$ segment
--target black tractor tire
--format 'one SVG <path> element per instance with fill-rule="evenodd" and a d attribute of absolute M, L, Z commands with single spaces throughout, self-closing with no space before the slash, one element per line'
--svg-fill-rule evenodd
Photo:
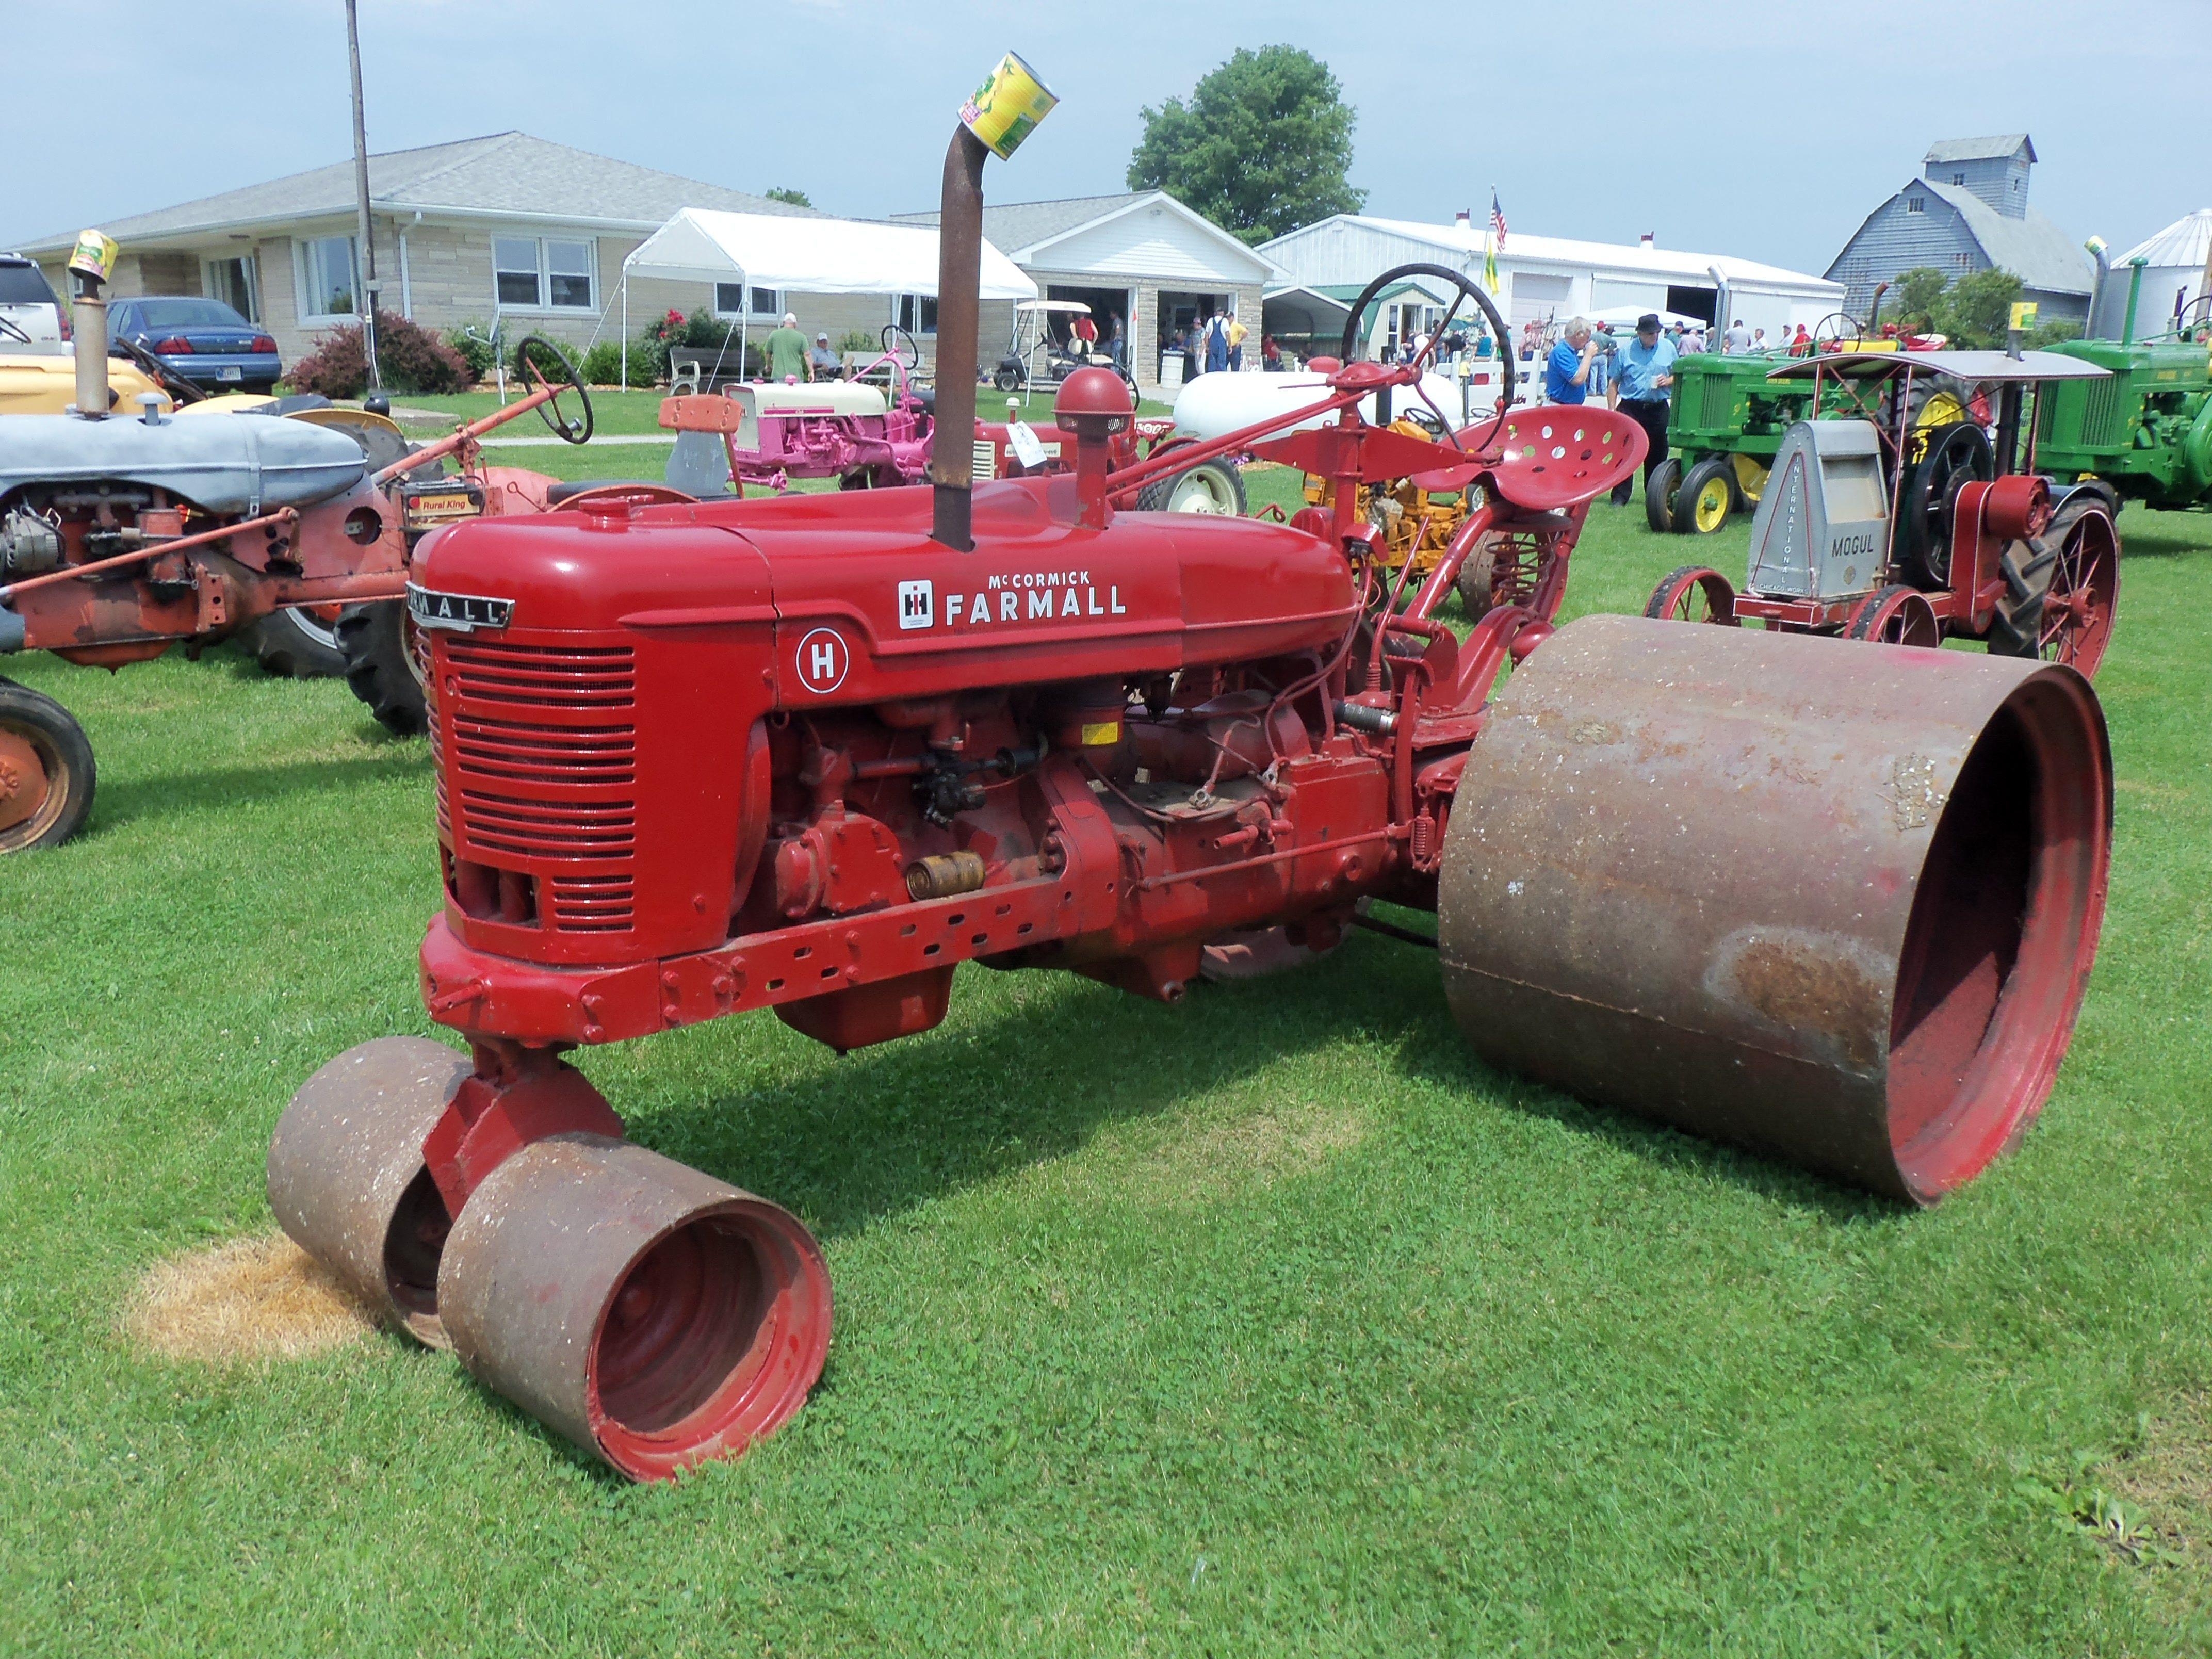
<path fill-rule="evenodd" d="M 2041 655 L 2044 609 L 2058 557 L 2069 532 L 2083 514 L 2105 504 L 2096 494 L 2078 490 L 2054 512 L 2043 536 L 2032 541 L 2009 543 L 1998 565 L 2007 589 L 1995 604 L 1987 634 L 1987 648 L 1992 655 L 2032 658 Z"/>
<path fill-rule="evenodd" d="M 405 605 L 400 600 L 386 600 L 348 606 L 339 617 L 336 629 L 337 641 L 345 659 L 345 675 L 349 687 L 380 723 L 397 735 L 416 735 L 426 729 L 425 691 L 410 665 L 407 655 Z"/>
<path fill-rule="evenodd" d="M 1682 475 L 1679 460 L 1670 457 L 1657 463 L 1645 480 L 1644 496 L 1648 524 L 1653 531 L 1665 534 L 1674 531 L 1674 512 Z"/>
<path fill-rule="evenodd" d="M 57 700 L 10 680 L 0 679 L 0 730 L 30 744 L 46 775 L 48 795 L 34 812 L 0 831 L 0 854 L 58 846 L 77 834 L 88 817 L 96 787 L 96 767 L 89 740 L 76 719 Z M 22 781 L 0 775 L 10 795 Z"/>
<path fill-rule="evenodd" d="M 1726 457 L 1714 457 L 1697 464 L 1684 476 L 1674 497 L 1670 517 L 1675 532 L 1689 534 L 1714 533 L 1725 527 L 1738 506 L 1738 493 L 1731 464 Z M 1697 506 L 1704 493 L 1716 482 L 1724 491 L 1719 518 L 1708 527 L 1698 525 Z"/>
<path fill-rule="evenodd" d="M 257 620 L 238 636 L 238 642 L 249 652 L 265 672 L 282 678 L 313 678 L 337 677 L 347 672 L 347 660 L 337 645 L 334 631 L 305 609 L 289 608 L 275 611 Z"/>
<path fill-rule="evenodd" d="M 1139 491 L 1136 507 L 1139 511 L 1176 511 L 1206 513 L 1224 516 L 1244 516 L 1248 505 L 1245 486 L 1239 470 L 1228 461 L 1213 459 L 1150 483 Z"/>

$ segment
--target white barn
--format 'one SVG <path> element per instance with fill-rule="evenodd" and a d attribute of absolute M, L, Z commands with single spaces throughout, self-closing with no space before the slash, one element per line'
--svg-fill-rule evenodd
<path fill-rule="evenodd" d="M 1562 322 L 1573 314 L 1613 317 L 1647 311 L 1680 313 L 1722 324 L 1738 317 L 1776 343 L 1801 322 L 1808 329 L 1842 304 L 1844 287 L 1826 278 L 1728 256 L 1661 249 L 1648 239 L 1638 245 L 1606 244 L 1511 232 L 1498 257 L 1500 309 L 1516 331 L 1528 323 Z M 1259 250 L 1288 272 L 1285 283 L 1334 294 L 1401 264 L 1424 262 L 1447 265 L 1480 281 L 1485 264 L 1485 230 L 1465 216 L 1443 225 L 1340 214 L 1274 239 Z M 1377 345 L 1399 319 L 1396 307 L 1382 307 L 1374 322 Z M 1729 295 L 1728 318 L 1719 315 L 1719 289 L 1724 283 Z"/>

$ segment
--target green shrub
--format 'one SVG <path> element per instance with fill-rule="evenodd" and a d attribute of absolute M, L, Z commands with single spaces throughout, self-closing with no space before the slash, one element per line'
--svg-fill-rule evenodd
<path fill-rule="evenodd" d="M 445 342 L 470 368 L 475 376 L 480 379 L 492 373 L 495 364 L 495 352 L 488 340 L 480 337 L 489 330 L 480 330 L 472 334 L 457 327 L 446 331 Z"/>
<path fill-rule="evenodd" d="M 875 351 L 880 349 L 880 336 L 859 329 L 848 330 L 836 345 L 840 353 Z"/>
<path fill-rule="evenodd" d="M 623 368 L 622 343 L 618 341 L 602 340 L 592 345 L 584 355 L 580 362 L 580 371 L 586 384 L 597 386 L 610 386 L 621 384 Z M 634 372 L 636 366 L 634 359 L 631 367 Z"/>

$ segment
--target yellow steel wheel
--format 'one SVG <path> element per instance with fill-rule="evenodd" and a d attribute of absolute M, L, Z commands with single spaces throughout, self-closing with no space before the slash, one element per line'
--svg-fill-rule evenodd
<path fill-rule="evenodd" d="M 1741 501 L 1755 506 L 1761 499 L 1770 470 L 1753 457 L 1739 453 L 1731 457 L 1731 461 L 1737 493 Z"/>

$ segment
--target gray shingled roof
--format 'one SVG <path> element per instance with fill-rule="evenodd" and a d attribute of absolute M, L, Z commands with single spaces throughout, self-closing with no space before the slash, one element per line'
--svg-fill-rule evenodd
<path fill-rule="evenodd" d="M 1992 264 L 2021 277 L 2025 287 L 2051 292 L 2089 295 L 2094 267 L 2087 252 L 2052 221 L 2031 207 L 2019 220 L 2001 215 L 1966 188 L 1916 179 L 1906 189 L 1932 192 L 1961 213 L 1967 228 Z"/>
<path fill-rule="evenodd" d="M 2037 160 L 2029 135 L 2025 132 L 1939 141 L 1931 145 L 1923 159 L 1923 165 L 1996 158 L 2008 158 L 2025 145 L 2027 149 L 2027 160 L 2032 163 Z"/>
<path fill-rule="evenodd" d="M 985 206 L 983 232 L 987 240 L 1010 255 L 1150 198 L 1157 192 L 1145 191 L 1030 203 Z M 931 211 L 892 215 L 894 222 L 923 225 L 936 225 L 939 215 Z"/>
<path fill-rule="evenodd" d="M 618 226 L 657 226 L 686 206 L 774 215 L 811 212 L 723 186 L 690 179 L 513 131 L 369 156 L 371 203 L 378 211 L 486 211 L 542 215 L 565 220 L 602 220 Z M 102 228 L 126 246 L 240 225 L 352 213 L 356 202 L 353 165 L 347 161 L 102 225 Z M 69 247 L 75 230 L 20 244 L 25 252 L 45 252 Z"/>

